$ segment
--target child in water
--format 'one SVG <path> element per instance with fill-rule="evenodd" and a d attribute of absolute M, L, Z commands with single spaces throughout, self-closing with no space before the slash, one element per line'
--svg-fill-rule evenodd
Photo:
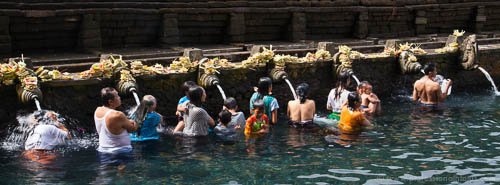
<path fill-rule="evenodd" d="M 358 93 L 360 94 L 361 100 L 361 107 L 365 113 L 365 114 L 370 115 L 381 115 L 382 112 L 380 103 L 381 104 L 380 100 L 377 96 L 377 95 L 372 92 L 372 86 L 369 82 L 365 81 L 364 81 L 359 84 L 358 89 Z"/>
<path fill-rule="evenodd" d="M 247 119 L 244 134 L 248 137 L 257 134 L 268 133 L 269 131 L 269 120 L 266 114 L 265 113 L 265 105 L 263 100 L 256 100 L 253 105 L 253 110 L 251 110 L 255 113 Z"/>
<path fill-rule="evenodd" d="M 151 95 L 145 95 L 139 106 L 135 112 L 133 116 L 133 120 L 135 121 L 138 126 L 136 134 L 132 133 L 131 135 L 139 138 L 155 138 L 159 137 L 156 128 L 163 120 L 162 116 L 155 111 L 157 106 L 157 102 L 155 98 Z"/>
<path fill-rule="evenodd" d="M 232 116 L 231 112 L 230 112 L 226 110 L 222 110 L 219 114 L 219 120 L 220 124 L 217 125 L 214 130 L 217 139 L 226 142 L 230 141 L 234 141 L 234 139 L 236 135 L 236 131 L 241 129 L 241 125 L 230 125 L 231 120 L 232 122 L 231 116 Z"/>
<path fill-rule="evenodd" d="M 237 112 L 238 108 L 237 102 L 236 102 L 235 98 L 231 97 L 228 97 L 224 102 L 223 110 L 226 110 L 231 113 L 231 119 L 229 123 L 229 125 L 234 126 L 239 126 L 243 128 L 245 125 L 246 121 L 245 116 L 243 112 Z"/>

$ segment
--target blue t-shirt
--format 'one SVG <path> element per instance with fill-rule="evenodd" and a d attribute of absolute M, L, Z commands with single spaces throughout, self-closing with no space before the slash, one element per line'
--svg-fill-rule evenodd
<path fill-rule="evenodd" d="M 187 96 L 185 96 L 183 97 L 179 100 L 178 105 L 183 103 L 190 100 L 189 99 Z"/>
<path fill-rule="evenodd" d="M 161 121 L 161 116 L 157 113 L 153 112 L 149 112 L 146 116 L 141 128 L 141 132 L 140 136 L 143 137 L 154 137 L 158 136 L 156 128 Z"/>

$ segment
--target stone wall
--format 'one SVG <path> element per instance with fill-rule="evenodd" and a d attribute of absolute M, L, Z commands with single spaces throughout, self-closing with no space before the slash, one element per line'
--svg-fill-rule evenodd
<path fill-rule="evenodd" d="M 274 0 L 250 1 L 244 0 L 230 1 L 187 0 L 167 1 L 136 1 L 132 0 L 120 1 L 86 1 L 74 0 L 70 1 L 50 0 L 32 2 L 23 0 L 0 1 L 0 56 L 8 56 L 29 50 L 46 50 L 77 49 L 90 50 L 102 48 L 156 46 L 171 47 L 185 44 L 210 43 L 208 44 L 279 40 L 293 41 L 308 40 L 325 40 L 341 38 L 392 37 L 416 36 L 420 34 L 443 33 L 449 34 L 452 29 L 461 29 L 471 32 L 500 31 L 500 2 L 493 0 L 482 0 L 478 1 L 466 0 L 355 0 L 295 1 Z"/>

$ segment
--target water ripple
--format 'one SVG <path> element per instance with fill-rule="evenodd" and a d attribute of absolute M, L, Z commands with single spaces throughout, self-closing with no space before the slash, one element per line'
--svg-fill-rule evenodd
<path fill-rule="evenodd" d="M 358 181 L 361 179 L 354 177 L 337 177 L 332 175 L 326 174 L 311 174 L 313 175 L 303 176 L 305 175 L 297 176 L 297 178 L 306 179 L 311 179 L 325 177 L 339 180 L 344 181 Z"/>
<path fill-rule="evenodd" d="M 354 174 L 365 175 L 380 176 L 384 176 L 387 174 L 379 173 L 381 174 L 374 173 L 370 173 L 371 170 L 357 170 L 341 169 L 329 169 L 328 171 L 333 173 L 344 174 Z"/>

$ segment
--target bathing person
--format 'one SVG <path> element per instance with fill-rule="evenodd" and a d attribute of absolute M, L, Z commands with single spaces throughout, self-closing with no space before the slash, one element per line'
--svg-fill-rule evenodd
<path fill-rule="evenodd" d="M 50 164 L 57 156 L 49 152 L 55 147 L 64 143 L 66 139 L 70 139 L 71 137 L 70 133 L 61 123 L 57 122 L 57 115 L 52 112 L 42 110 L 35 113 L 32 122 L 31 129 L 25 142 L 25 150 L 24 156 L 29 159 L 36 161 L 43 164 Z"/>
<path fill-rule="evenodd" d="M 366 115 L 381 115 L 382 112 L 381 107 L 381 102 L 377 95 L 372 92 L 372 85 L 367 81 L 362 81 L 358 86 L 358 93 L 360 94 L 361 98 L 361 107 Z"/>
<path fill-rule="evenodd" d="M 97 108 L 94 117 L 96 129 L 99 136 L 99 145 L 97 150 L 98 152 L 100 161 L 104 163 L 120 164 L 130 159 L 131 159 L 131 150 L 132 152 L 131 139 L 129 133 L 135 132 L 137 128 L 135 121 L 129 120 L 125 114 L 119 111 L 113 110 L 121 105 L 121 101 L 120 97 L 115 89 L 110 87 L 106 87 L 101 90 L 100 95 L 103 106 Z"/>
<path fill-rule="evenodd" d="M 331 90 L 328 96 L 327 105 L 327 110 L 333 111 L 331 112 L 333 113 L 329 115 L 328 118 L 333 119 L 340 120 L 340 114 L 342 106 L 347 102 L 347 98 L 349 93 L 350 93 L 346 88 L 349 86 L 350 82 L 350 76 L 348 72 L 347 71 L 343 71 L 339 73 L 338 78 L 337 84 L 335 88 Z"/>
<path fill-rule="evenodd" d="M 182 107 L 186 101 L 190 101 L 189 100 L 188 96 L 189 88 L 193 87 L 197 85 L 195 82 L 191 81 L 185 81 L 181 87 L 185 95 L 185 96 L 180 99 L 178 103 L 177 108 L 176 114 L 179 120 L 177 125 L 175 129 L 174 128 L 174 133 L 176 133 L 181 132 L 184 128 L 184 123 L 183 116 L 185 108 L 186 107 Z"/>
<path fill-rule="evenodd" d="M 199 86 L 189 87 L 188 97 L 190 101 L 184 102 L 184 107 L 186 107 L 184 111 L 184 117 L 183 117 L 185 125 L 183 131 L 184 134 L 190 136 L 204 136 L 208 135 L 208 130 L 209 126 L 214 126 L 215 122 L 201 106 L 202 103 L 205 102 L 206 96 L 205 90 Z"/>
<path fill-rule="evenodd" d="M 249 137 L 253 136 L 257 134 L 268 133 L 269 131 L 269 126 L 270 126 L 268 117 L 265 113 L 265 109 L 266 109 L 264 101 L 259 99 L 254 102 L 252 112 L 254 112 L 253 115 L 248 118 L 246 122 L 245 130 L 244 132 L 245 136 Z"/>
<path fill-rule="evenodd" d="M 341 113 L 340 120 L 338 126 L 339 130 L 343 133 L 354 134 L 361 132 L 363 128 L 367 127 L 372 126 L 372 125 L 369 120 L 367 120 L 363 114 L 361 107 L 360 109 L 361 104 L 361 100 L 359 94 L 356 92 L 352 92 L 348 94 L 348 102 L 346 106 L 343 106 Z"/>
<path fill-rule="evenodd" d="M 239 126 L 242 128 L 246 127 L 245 126 L 246 121 L 245 116 L 243 112 L 237 112 L 238 108 L 237 102 L 236 102 L 235 98 L 231 97 L 228 97 L 224 102 L 223 110 L 226 110 L 230 112 L 231 114 L 231 120 L 229 123 L 229 125 L 234 126 Z"/>
<path fill-rule="evenodd" d="M 450 79 L 446 85 L 446 89 L 445 92 L 442 92 L 439 83 L 434 81 L 437 73 L 437 66 L 433 63 L 429 63 L 424 66 L 424 70 L 425 76 L 415 82 L 414 87 L 413 96 L 413 100 L 418 102 L 422 105 L 429 106 L 437 106 L 439 102 L 443 102 L 446 100 L 448 92 L 452 83 Z"/>
<path fill-rule="evenodd" d="M 242 127 L 239 125 L 231 125 L 230 123 L 232 120 L 232 113 L 227 110 L 222 110 L 219 114 L 219 121 L 220 123 L 215 127 L 214 131 L 216 135 L 217 140 L 220 140 L 225 142 L 230 141 L 234 141 L 234 139 L 236 135 L 236 130 L 241 130 Z"/>
<path fill-rule="evenodd" d="M 270 124 L 274 124 L 277 123 L 277 112 L 279 108 L 279 105 L 277 101 L 274 97 L 270 95 L 272 91 L 272 82 L 271 78 L 267 77 L 263 77 L 259 79 L 258 86 L 258 92 L 255 92 L 252 96 L 250 100 L 250 107 L 251 115 L 254 108 L 254 103 L 258 100 L 263 100 L 265 107 L 265 113 L 268 118 L 270 118 Z"/>
<path fill-rule="evenodd" d="M 297 126 L 304 126 L 312 123 L 315 113 L 315 104 L 314 100 L 307 99 L 308 91 L 310 86 L 306 83 L 302 83 L 297 86 L 297 88 L 296 92 L 299 98 L 298 100 L 292 100 L 288 102 L 288 105 L 287 114 L 289 117 L 292 125 Z"/>
<path fill-rule="evenodd" d="M 137 124 L 137 133 L 133 136 L 138 137 L 147 138 L 158 137 L 158 134 L 156 128 L 162 121 L 162 117 L 159 113 L 155 112 L 157 105 L 156 98 L 151 95 L 145 95 L 142 100 L 135 113 L 134 114 L 134 120 Z"/>

